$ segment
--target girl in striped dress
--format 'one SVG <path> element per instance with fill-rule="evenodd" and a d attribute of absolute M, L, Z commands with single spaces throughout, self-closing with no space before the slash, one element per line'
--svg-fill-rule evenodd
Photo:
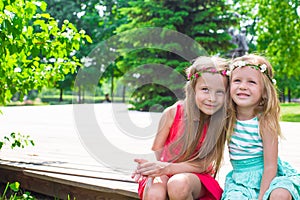
<path fill-rule="evenodd" d="M 300 174 L 286 162 L 282 161 L 278 157 L 278 138 L 281 134 L 279 120 L 280 110 L 277 93 L 274 84 L 272 67 L 265 57 L 249 54 L 244 56 L 234 59 L 230 65 L 227 73 L 230 77 L 230 93 L 231 99 L 229 103 L 229 127 L 228 131 L 229 139 L 228 146 L 230 159 L 233 169 L 226 177 L 224 192 L 222 196 L 223 200 L 261 200 L 274 199 L 283 200 L 300 200 Z"/>

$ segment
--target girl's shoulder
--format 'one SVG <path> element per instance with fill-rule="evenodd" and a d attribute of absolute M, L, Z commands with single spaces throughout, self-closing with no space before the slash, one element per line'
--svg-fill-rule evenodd
<path fill-rule="evenodd" d="M 175 117 L 178 110 L 178 109 L 182 109 L 183 105 L 183 101 L 179 101 L 177 102 L 172 105 L 168 107 L 163 111 L 163 115 L 169 119 L 173 119 L 171 120 L 173 121 Z"/>

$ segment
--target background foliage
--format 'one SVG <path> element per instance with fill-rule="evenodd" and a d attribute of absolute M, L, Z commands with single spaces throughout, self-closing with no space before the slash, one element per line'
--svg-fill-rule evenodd
<path fill-rule="evenodd" d="M 0 85 L 0 104 L 4 104 L 10 100 L 14 94 L 19 93 L 21 99 L 32 89 L 40 89 L 45 86 L 50 87 L 55 85 L 56 81 L 63 79 L 64 75 L 70 72 L 75 72 L 77 66 L 81 65 L 78 59 L 73 55 L 86 40 L 91 41 L 90 37 L 86 35 L 84 31 L 77 31 L 77 28 L 67 20 L 64 20 L 60 27 L 55 19 L 50 14 L 45 12 L 47 7 L 46 2 L 21 0 L 5 0 L 0 2 L 0 78 L 1 76 Z"/>
<path fill-rule="evenodd" d="M 33 89 L 40 89 L 44 87 L 60 89 L 60 101 L 63 101 L 63 90 L 77 91 L 79 103 L 83 102 L 86 88 L 80 85 L 73 85 L 80 67 L 87 80 L 99 70 L 87 66 L 85 61 L 88 56 L 98 44 L 124 32 L 135 28 L 154 27 L 177 31 L 191 37 L 201 45 L 208 55 L 217 55 L 226 56 L 227 52 L 235 47 L 230 42 L 231 38 L 227 31 L 232 27 L 238 30 L 245 28 L 250 49 L 248 53 L 259 53 L 269 58 L 275 69 L 278 86 L 281 93 L 280 99 L 289 101 L 300 96 L 299 75 L 299 44 L 300 40 L 299 21 L 299 0 L 270 1 L 248 0 L 217 1 L 201 0 L 175 0 L 171 1 L 151 0 L 137 0 L 133 1 L 117 0 L 91 0 L 87 1 L 73 0 L 47 0 L 43 1 L 29 0 L 5 0 L 0 2 L 0 70 L 1 80 L 0 103 L 4 104 L 10 101 L 13 95 L 17 95 L 21 99 Z M 121 56 L 107 67 L 100 79 L 97 87 L 103 88 L 103 85 L 110 85 L 110 93 L 112 97 L 122 88 L 123 101 L 125 96 L 130 98 L 134 109 L 141 110 L 148 110 L 159 105 L 165 107 L 177 100 L 170 89 L 158 84 L 149 84 L 139 88 L 133 92 L 130 88 L 138 85 L 139 79 L 133 76 L 124 78 L 129 71 L 133 71 L 146 64 L 159 64 L 171 67 L 179 73 L 183 74 L 184 69 L 189 65 L 189 61 L 173 53 L 156 49 L 147 48 L 121 54 Z M 134 37 L 122 38 L 135 45 L 134 39 L 144 35 L 135 35 Z M 180 90 L 182 84 L 173 86 L 172 90 Z M 151 75 L 152 70 L 144 70 L 143 75 Z M 178 44 L 172 43 L 179 48 L 185 49 Z M 167 36 L 163 35 L 158 36 L 163 40 Z M 169 85 L 166 80 L 163 85 Z"/>
<path fill-rule="evenodd" d="M 300 9 L 298 0 L 270 1 L 265 1 L 255 0 L 253 1 L 245 0 L 235 1 L 234 3 L 236 11 L 244 17 L 240 24 L 244 24 L 248 31 L 248 35 L 251 36 L 250 45 L 252 51 L 262 54 L 269 58 L 275 70 L 275 75 L 278 87 L 281 94 L 280 98 L 283 102 L 286 100 L 291 101 L 291 98 L 299 98 L 300 94 L 299 86 L 300 78 L 300 64 L 299 59 L 295 59 L 300 55 L 300 49 L 298 48 L 300 44 Z"/>

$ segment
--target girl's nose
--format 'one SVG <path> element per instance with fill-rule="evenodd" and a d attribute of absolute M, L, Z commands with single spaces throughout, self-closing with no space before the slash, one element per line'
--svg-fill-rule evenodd
<path fill-rule="evenodd" d="M 247 85 L 245 83 L 241 83 L 239 86 L 239 89 L 244 90 L 248 89 L 247 88 Z"/>
<path fill-rule="evenodd" d="M 213 102 L 216 101 L 216 95 L 214 93 L 210 93 L 209 98 L 209 100 Z"/>

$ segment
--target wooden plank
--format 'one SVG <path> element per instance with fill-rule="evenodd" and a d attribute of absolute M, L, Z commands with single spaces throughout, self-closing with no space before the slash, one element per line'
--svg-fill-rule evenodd
<path fill-rule="evenodd" d="M 40 172 L 28 170 L 21 170 L 18 168 L 10 166 L 4 166 L 0 165 L 0 171 L 1 177 L 0 181 L 3 183 L 12 182 L 18 181 L 24 189 L 51 196 L 62 199 L 67 199 L 68 194 L 72 198 L 81 199 L 95 199 L 112 200 L 112 199 L 121 200 L 138 199 L 137 193 L 126 190 L 119 189 L 121 186 L 119 181 L 114 181 L 98 179 L 95 183 L 95 179 L 91 179 L 81 177 L 81 181 L 76 177 L 75 177 L 53 173 Z M 127 185 L 131 183 L 129 183 L 122 183 Z M 134 185 L 131 186 L 134 188 Z"/>
<path fill-rule="evenodd" d="M 134 183 L 134 181 L 127 175 L 111 170 L 112 169 L 102 167 L 102 168 L 95 170 L 91 170 L 86 167 L 82 166 L 80 167 L 82 168 L 73 167 L 75 166 L 69 164 L 65 165 L 42 164 L 30 162 L 22 161 L 17 161 L 13 159 L 11 160 L 4 160 L 0 159 L 0 165 L 5 166 L 12 166 L 20 169 L 21 170 L 28 170 L 44 172 L 55 173 L 65 175 L 76 176 L 80 177 L 93 178 L 97 179 L 99 178 L 109 180 L 113 180 L 125 182 Z"/>

